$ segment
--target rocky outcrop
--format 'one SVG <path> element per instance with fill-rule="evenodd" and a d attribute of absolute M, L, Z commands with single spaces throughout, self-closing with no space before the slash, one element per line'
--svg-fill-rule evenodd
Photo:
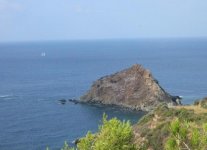
<path fill-rule="evenodd" d="M 169 94 L 161 87 L 156 79 L 155 80 L 149 70 L 144 69 L 141 65 L 136 64 L 129 68 L 124 70 L 108 76 L 103 77 L 98 80 L 94 82 L 90 90 L 83 96 L 79 99 L 83 102 L 98 103 L 109 105 L 115 105 L 132 109 L 139 110 L 149 111 L 155 107 L 159 104 L 164 102 L 173 105 L 177 105 L 177 103 L 174 99 L 174 97 Z"/>

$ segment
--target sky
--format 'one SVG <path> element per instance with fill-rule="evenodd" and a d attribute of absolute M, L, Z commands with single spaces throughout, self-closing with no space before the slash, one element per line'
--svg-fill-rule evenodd
<path fill-rule="evenodd" d="M 164 38 L 195 37 L 207 37 L 207 0 L 101 0 L 24 0 L 0 0 L 0 42 L 19 41 L 34 41 L 63 40 L 104 39 L 153 38 Z"/>

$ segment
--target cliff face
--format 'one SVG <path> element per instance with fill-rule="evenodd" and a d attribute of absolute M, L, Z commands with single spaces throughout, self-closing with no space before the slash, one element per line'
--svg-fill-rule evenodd
<path fill-rule="evenodd" d="M 91 88 L 85 95 L 81 97 L 81 101 L 86 102 L 106 104 L 111 104 L 129 108 L 139 110 L 149 111 L 159 104 L 164 102 L 174 104 L 176 104 L 175 100 L 173 103 L 173 97 L 166 92 L 162 89 L 157 80 L 155 80 L 149 70 L 144 69 L 141 65 L 136 64 L 129 68 L 111 75 L 103 77 L 98 80 L 94 82 Z"/>

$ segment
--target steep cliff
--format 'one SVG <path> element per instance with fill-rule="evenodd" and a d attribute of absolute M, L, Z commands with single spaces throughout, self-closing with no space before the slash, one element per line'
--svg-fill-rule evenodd
<path fill-rule="evenodd" d="M 82 102 L 98 103 L 105 104 L 115 105 L 132 109 L 148 111 L 152 109 L 161 103 L 177 104 L 176 100 L 161 87 L 156 79 L 152 75 L 149 70 L 144 69 L 141 65 L 136 64 L 132 66 L 132 67 L 108 76 L 103 77 L 98 80 L 94 82 L 90 90 L 84 95 L 80 98 Z"/>

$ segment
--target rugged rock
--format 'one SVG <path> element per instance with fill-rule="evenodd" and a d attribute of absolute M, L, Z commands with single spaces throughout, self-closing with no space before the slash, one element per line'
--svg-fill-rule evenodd
<path fill-rule="evenodd" d="M 68 99 L 68 103 L 69 102 L 76 104 L 80 103 L 78 100 L 74 99 Z"/>
<path fill-rule="evenodd" d="M 124 70 L 108 76 L 103 77 L 98 80 L 94 82 L 91 88 L 85 95 L 79 99 L 84 102 L 95 103 L 99 103 L 109 105 L 117 105 L 119 106 L 137 110 L 142 110 L 147 111 L 151 110 L 159 104 L 164 102 L 165 103 L 173 105 L 179 104 L 174 100 L 174 97 L 169 94 L 161 87 L 156 79 L 155 80 L 149 70 L 144 69 L 141 65 L 136 64 L 129 68 Z"/>
<path fill-rule="evenodd" d="M 64 105 L 65 103 L 66 105 L 66 100 L 65 99 L 61 99 L 59 100 L 60 104 Z"/>

